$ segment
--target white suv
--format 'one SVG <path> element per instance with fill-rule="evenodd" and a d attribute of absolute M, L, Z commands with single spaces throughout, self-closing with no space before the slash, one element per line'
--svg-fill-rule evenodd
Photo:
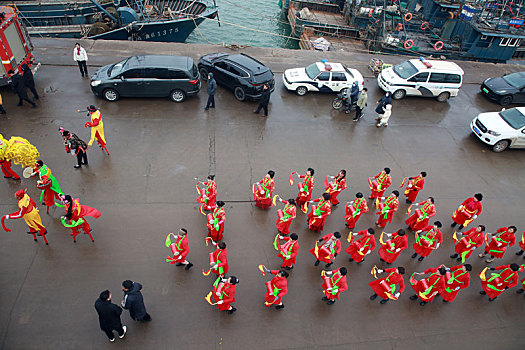
<path fill-rule="evenodd" d="M 392 99 L 401 99 L 407 96 L 413 96 L 434 97 L 440 102 L 445 102 L 448 98 L 457 96 L 462 83 L 463 71 L 456 63 L 452 62 L 433 60 L 426 60 L 422 58 L 416 59 L 411 59 L 400 64 L 385 69 L 379 74 L 377 79 L 379 87 L 386 92 L 392 92 Z"/>
<path fill-rule="evenodd" d="M 494 112 L 482 113 L 472 120 L 470 127 L 474 134 L 482 141 L 492 146 L 493 151 L 497 152 L 501 152 L 508 148 L 525 148 L 525 107 L 519 107 L 510 109 L 502 109 L 501 112 Z"/>
<path fill-rule="evenodd" d="M 322 59 L 320 62 L 316 62 L 304 68 L 299 68 L 289 69 L 284 72 L 283 77 L 284 85 L 288 90 L 295 91 L 298 95 L 303 96 L 309 91 L 337 93 L 342 92 L 345 88 L 350 88 L 356 80 L 360 91 L 362 90 L 364 83 L 363 77 L 359 71 L 355 69 L 349 68 L 340 63 L 332 63 Z"/>

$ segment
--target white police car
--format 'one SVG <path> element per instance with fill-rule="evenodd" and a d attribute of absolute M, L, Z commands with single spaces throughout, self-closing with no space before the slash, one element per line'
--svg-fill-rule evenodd
<path fill-rule="evenodd" d="M 299 68 L 289 69 L 284 72 L 283 77 L 284 85 L 288 90 L 295 91 L 298 95 L 303 96 L 309 91 L 337 93 L 341 92 L 345 89 L 351 87 L 355 80 L 358 82 L 359 90 L 362 90 L 364 83 L 363 77 L 359 71 L 355 69 L 349 68 L 340 63 L 332 63 L 322 59 L 320 62 L 316 62 L 304 68 Z"/>

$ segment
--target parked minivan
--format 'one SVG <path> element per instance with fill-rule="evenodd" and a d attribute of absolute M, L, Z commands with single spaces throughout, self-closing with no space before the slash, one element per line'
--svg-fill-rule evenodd
<path fill-rule="evenodd" d="M 184 56 L 162 55 L 141 55 L 127 58 L 120 62 L 99 68 L 91 78 L 91 90 L 97 96 L 101 96 L 108 101 L 116 101 L 121 97 L 170 97 L 173 102 L 183 102 L 188 95 L 197 94 L 201 88 L 198 70 L 192 58 Z"/>
<path fill-rule="evenodd" d="M 401 99 L 407 96 L 413 96 L 434 97 L 440 102 L 445 102 L 448 98 L 457 96 L 463 80 L 464 71 L 454 62 L 434 60 L 427 60 L 421 57 L 418 59 L 411 59 L 400 64 L 385 69 L 379 74 L 377 79 L 379 87 L 386 92 L 391 92 L 394 99 Z"/>

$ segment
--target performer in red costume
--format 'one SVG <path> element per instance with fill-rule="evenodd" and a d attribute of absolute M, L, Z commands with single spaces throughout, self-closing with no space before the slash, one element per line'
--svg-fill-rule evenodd
<path fill-rule="evenodd" d="M 224 207 L 225 203 L 221 201 L 216 202 L 216 207 L 212 213 L 207 215 L 207 219 L 208 237 L 211 237 L 213 245 L 222 240 L 224 231 L 225 213 Z"/>
<path fill-rule="evenodd" d="M 502 293 L 506 290 L 515 286 L 518 285 L 518 279 L 519 281 L 518 272 L 520 266 L 514 263 L 509 265 L 502 265 L 495 268 L 490 268 L 491 271 L 500 270 L 500 273 L 492 273 L 490 277 L 485 277 L 485 270 L 480 274 L 481 284 L 483 289 L 480 294 L 489 296 L 489 301 L 493 301 Z"/>
<path fill-rule="evenodd" d="M 422 205 L 421 209 L 416 209 L 413 215 L 410 216 L 405 222 L 411 230 L 415 231 L 419 231 L 428 226 L 430 218 L 436 215 L 436 209 L 434 203 L 434 197 L 430 197 L 425 201 L 418 203 L 411 205 L 413 206 L 418 206 Z"/>
<path fill-rule="evenodd" d="M 93 242 L 95 242 L 91 234 L 92 229 L 84 217 L 88 216 L 96 219 L 100 217 L 101 215 L 100 211 L 94 208 L 85 205 L 81 205 L 78 198 L 73 200 L 70 195 L 66 195 L 62 197 L 64 203 L 64 207 L 66 214 L 60 219 L 65 227 L 71 228 L 72 231 L 73 241 L 76 242 L 76 237 L 80 232 L 79 227 L 82 227 L 83 232 L 88 235 Z"/>
<path fill-rule="evenodd" d="M 397 258 L 401 252 L 403 250 L 407 249 L 408 245 L 408 240 L 404 230 L 400 229 L 396 232 L 391 234 L 385 233 L 390 239 L 383 243 L 382 243 L 380 238 L 381 246 L 379 250 L 380 260 L 389 264 L 393 263 Z"/>
<path fill-rule="evenodd" d="M 391 185 L 392 181 L 390 174 L 390 168 L 385 168 L 380 173 L 372 178 L 368 179 L 371 192 L 370 199 L 382 197 L 386 189 Z"/>
<path fill-rule="evenodd" d="M 264 266 L 264 270 L 268 273 L 276 276 L 270 281 L 266 282 L 266 292 L 264 297 L 265 301 L 265 306 L 270 307 L 274 304 L 276 309 L 280 309 L 284 308 L 284 303 L 283 305 L 282 298 L 288 293 L 287 284 L 287 279 L 289 275 L 285 270 L 270 270 L 265 267 Z"/>
<path fill-rule="evenodd" d="M 322 299 L 323 301 L 327 301 L 327 304 L 330 305 L 334 304 L 339 298 L 340 293 L 344 292 L 348 289 L 346 276 L 347 274 L 347 270 L 344 266 L 338 269 L 333 271 L 323 271 L 321 274 L 321 278 L 324 280 L 322 286 L 324 295 Z"/>
<path fill-rule="evenodd" d="M 315 172 L 313 168 L 308 168 L 305 175 L 298 175 L 299 178 L 304 179 L 303 183 L 299 183 L 298 186 L 299 192 L 296 199 L 296 203 L 299 207 L 303 206 L 305 202 L 311 200 L 311 196 L 314 188 L 314 172 Z"/>
<path fill-rule="evenodd" d="M 431 268 L 427 269 L 422 273 L 414 272 L 410 280 L 412 287 L 416 293 L 410 297 L 411 300 L 415 300 L 421 298 L 420 306 L 423 306 L 429 302 L 433 303 L 432 302 L 435 297 L 441 291 L 445 288 L 445 281 L 446 269 L 442 264 L 436 268 Z M 430 275 L 423 279 L 419 281 L 414 280 L 415 275 L 424 275 L 429 273 Z"/>
<path fill-rule="evenodd" d="M 458 263 L 460 260 L 463 264 L 467 258 L 469 258 L 473 251 L 474 250 L 482 245 L 485 240 L 485 234 L 484 236 L 485 226 L 483 225 L 479 225 L 475 228 L 473 228 L 463 233 L 459 232 L 461 234 L 465 237 L 457 238 L 457 231 L 454 235 L 453 238 L 455 246 L 455 254 L 449 256 L 453 259 L 457 258 Z"/>
<path fill-rule="evenodd" d="M 2 170 L 5 179 L 6 178 L 11 178 L 15 180 L 20 180 L 20 178 L 18 174 L 11 168 L 12 164 L 11 160 L 0 159 L 0 167 Z"/>
<path fill-rule="evenodd" d="M 326 178 L 325 183 L 325 188 L 326 192 L 330 194 L 330 198 L 332 205 L 336 206 L 340 203 L 337 197 L 347 186 L 346 181 L 346 170 L 342 169 L 337 176 L 331 176 L 330 178 L 335 180 L 328 183 L 328 177 Z"/>
<path fill-rule="evenodd" d="M 173 257 L 167 256 L 166 261 L 177 266 L 181 266 L 185 265 L 185 270 L 188 270 L 194 265 L 186 259 L 186 258 L 190 251 L 189 246 L 189 240 L 187 234 L 187 230 L 184 228 L 180 228 L 178 234 L 169 233 L 166 239 L 166 247 L 170 247 Z M 171 239 L 172 237 L 176 239 L 174 243 Z"/>
<path fill-rule="evenodd" d="M 288 235 L 290 232 L 289 228 L 292 222 L 296 216 L 296 203 L 294 199 L 290 199 L 286 201 L 279 198 L 280 202 L 284 203 L 285 207 L 281 210 L 280 208 L 277 212 L 278 216 L 276 223 L 276 227 L 279 233 L 283 235 Z"/>
<path fill-rule="evenodd" d="M 442 238 L 442 234 L 440 230 L 442 226 L 441 222 L 437 221 L 433 225 L 429 225 L 420 230 L 415 233 L 416 240 L 413 246 L 415 253 L 410 257 L 413 259 L 420 255 L 418 261 L 422 261 L 426 257 L 435 250 L 438 249 L 443 240 Z"/>
<path fill-rule="evenodd" d="M 405 267 L 391 268 L 386 268 L 385 270 L 377 269 L 375 266 L 372 271 L 376 270 L 377 273 L 384 273 L 387 275 L 385 277 L 377 279 L 376 275 L 373 273 L 377 280 L 375 280 L 369 283 L 369 285 L 375 293 L 370 296 L 370 300 L 375 300 L 378 296 L 382 299 L 380 303 L 383 304 L 387 303 L 391 299 L 397 300 L 401 294 L 405 289 L 405 285 L 403 277 L 405 273 Z M 396 291 L 396 285 L 399 286 Z"/>
<path fill-rule="evenodd" d="M 102 120 L 102 116 L 100 112 L 94 105 L 87 106 L 88 115 L 92 121 L 86 122 L 84 126 L 85 128 L 90 127 L 91 129 L 91 137 L 88 143 L 88 147 L 92 145 L 95 138 L 101 149 L 105 151 L 108 156 L 109 153 L 106 147 L 106 142 L 104 132 L 104 125 Z"/>
<path fill-rule="evenodd" d="M 274 242 L 274 246 L 278 251 L 278 257 L 282 258 L 283 262 L 281 267 L 289 270 L 294 268 L 294 264 L 296 264 L 296 258 L 298 254 L 299 248 L 298 239 L 298 235 L 295 233 L 291 233 L 290 237 L 278 236 Z M 280 245 L 277 240 L 277 238 L 284 240 L 286 242 L 282 245 Z"/>
<path fill-rule="evenodd" d="M 508 247 L 515 245 L 515 233 L 517 229 L 516 226 L 510 226 L 508 227 L 502 227 L 497 230 L 495 234 L 492 234 L 492 237 L 488 243 L 485 247 L 484 253 L 479 254 L 479 257 L 482 258 L 488 253 L 491 257 L 485 261 L 490 264 L 495 258 L 502 259 Z"/>
<path fill-rule="evenodd" d="M 392 222 L 393 217 L 394 213 L 398 210 L 399 206 L 399 200 L 398 202 L 399 192 L 396 190 L 394 190 L 391 195 L 386 198 L 380 196 L 380 199 L 385 201 L 383 203 L 379 203 L 378 208 L 379 211 L 375 213 L 378 215 L 378 220 L 375 224 L 383 229 L 387 223 Z"/>
<path fill-rule="evenodd" d="M 316 206 L 312 206 L 312 210 L 308 215 L 308 223 L 309 229 L 315 232 L 319 232 L 323 230 L 326 219 L 331 213 L 330 194 L 327 193 L 323 193 L 322 197 L 308 202 L 312 203 L 316 202 L 320 203 Z"/>
<path fill-rule="evenodd" d="M 233 314 L 237 309 L 230 304 L 236 302 L 235 298 L 236 286 L 239 281 L 237 277 L 233 276 L 229 277 L 218 277 L 213 286 L 214 286 L 212 293 L 215 303 L 220 311 L 228 311 L 228 314 Z"/>
<path fill-rule="evenodd" d="M 310 251 L 316 258 L 314 265 L 317 266 L 319 265 L 320 261 L 322 261 L 326 263 L 325 267 L 328 267 L 333 264 L 336 256 L 340 253 L 341 249 L 341 244 L 340 240 L 341 236 L 339 232 L 335 232 L 332 234 L 327 234 L 321 238 L 316 242 L 316 246 L 312 249 Z"/>
<path fill-rule="evenodd" d="M 46 212 L 49 213 L 49 208 L 55 205 L 55 199 L 60 200 L 60 195 L 52 189 L 52 180 L 47 176 L 42 176 L 42 178 L 37 181 L 36 187 L 42 190 L 40 200 L 46 207 Z"/>
<path fill-rule="evenodd" d="M 15 197 L 18 201 L 18 208 L 20 209 L 13 213 L 6 215 L 2 218 L 1 222 L 3 229 L 7 232 L 12 231 L 5 227 L 4 221 L 10 219 L 16 219 L 23 218 L 30 230 L 28 233 L 29 234 L 33 235 L 34 241 L 37 241 L 37 234 L 42 237 L 48 246 L 48 242 L 46 238 L 47 231 L 45 227 L 43 226 L 40 215 L 35 203 L 24 190 L 21 189 L 15 193 Z"/>
<path fill-rule="evenodd" d="M 223 277 L 222 276 L 228 273 L 229 268 L 227 256 L 226 243 L 224 242 L 219 242 L 217 245 L 217 249 L 213 252 L 209 254 L 210 270 L 219 276 Z"/>
<path fill-rule="evenodd" d="M 453 222 L 450 227 L 455 227 L 456 225 L 460 225 L 458 229 L 460 230 L 467 226 L 481 214 L 483 208 L 481 203 L 483 196 L 480 192 L 471 197 L 465 200 L 452 215 Z"/>
<path fill-rule="evenodd" d="M 362 230 L 353 234 L 353 236 L 360 236 L 360 238 L 356 240 L 352 237 L 350 245 L 345 251 L 352 256 L 349 259 L 350 262 L 354 261 L 360 264 L 365 260 L 365 256 L 371 253 L 376 247 L 376 243 L 374 235 L 375 231 L 372 227 L 367 230 Z"/>
<path fill-rule="evenodd" d="M 260 181 L 254 185 L 252 190 L 256 207 L 259 207 L 267 211 L 271 205 L 272 197 L 275 185 L 273 178 L 276 172 L 270 170 L 264 178 Z"/>
<path fill-rule="evenodd" d="M 345 219 L 345 224 L 348 228 L 353 229 L 358 221 L 362 214 L 368 212 L 368 208 L 366 200 L 363 198 L 363 194 L 359 191 L 356 195 L 356 199 L 350 202 L 347 202 L 344 219 Z"/>
<path fill-rule="evenodd" d="M 216 203 L 217 187 L 215 180 L 215 175 L 209 175 L 206 182 L 197 182 L 197 190 L 199 195 L 196 202 L 201 203 L 201 210 L 212 210 L 216 207 Z M 199 184 L 203 184 L 205 187 L 200 190 L 198 186 Z"/>
<path fill-rule="evenodd" d="M 443 290 L 439 291 L 439 295 L 443 298 L 443 302 L 450 302 L 454 301 L 458 294 L 460 290 L 465 289 L 469 286 L 470 282 L 470 278 L 469 271 L 472 271 L 472 266 L 469 264 L 462 265 L 458 265 L 450 268 L 446 268 L 447 271 L 444 278 L 445 284 Z"/>
<path fill-rule="evenodd" d="M 525 230 L 522 234 L 521 238 L 519 242 L 520 251 L 516 252 L 515 254 L 519 256 L 520 256 L 524 253 L 525 249 Z M 525 260 L 525 255 L 524 258 Z"/>
<path fill-rule="evenodd" d="M 408 178 L 409 180 L 406 188 L 404 194 L 407 198 L 406 199 L 406 203 L 411 204 L 416 201 L 416 198 L 418 194 L 424 187 L 425 182 L 426 172 L 422 171 L 418 176 L 414 177 L 410 177 Z M 403 187 L 403 183 L 401 187 Z"/>

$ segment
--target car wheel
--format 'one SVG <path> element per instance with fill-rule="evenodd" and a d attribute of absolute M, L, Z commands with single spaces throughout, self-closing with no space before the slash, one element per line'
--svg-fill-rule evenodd
<path fill-rule="evenodd" d="M 103 97 L 108 101 L 113 102 L 118 100 L 119 98 L 119 94 L 116 90 L 112 89 L 107 89 L 103 91 Z"/>
<path fill-rule="evenodd" d="M 511 143 L 507 140 L 500 140 L 495 144 L 493 145 L 492 150 L 497 153 L 502 152 L 507 149 L 510 144 Z"/>
<path fill-rule="evenodd" d="M 400 90 L 396 90 L 392 95 L 392 98 L 396 100 L 398 100 L 403 99 L 406 95 L 406 91 L 402 89 L 398 89 Z"/>
<path fill-rule="evenodd" d="M 234 88 L 234 95 L 236 98 L 236 99 L 240 101 L 244 101 L 245 99 L 245 92 L 243 88 L 239 86 L 238 86 Z"/>
<path fill-rule="evenodd" d="M 512 102 L 512 96 L 508 95 L 501 97 L 500 104 L 503 106 L 507 106 L 511 104 Z"/>
<path fill-rule="evenodd" d="M 302 96 L 307 95 L 305 94 L 309 91 L 308 90 L 307 88 L 303 86 L 299 86 L 296 90 L 297 95 Z"/>
<path fill-rule="evenodd" d="M 207 81 L 208 77 L 208 69 L 204 67 L 200 67 L 199 70 L 200 76 L 203 81 Z"/>
<path fill-rule="evenodd" d="M 449 99 L 450 95 L 450 93 L 448 92 L 443 92 L 439 94 L 436 99 L 437 99 L 438 102 L 445 102 Z"/>
<path fill-rule="evenodd" d="M 177 90 L 173 90 L 170 94 L 170 97 L 173 102 L 179 103 L 183 102 L 186 98 L 186 94 L 182 90 L 176 89 Z"/>

